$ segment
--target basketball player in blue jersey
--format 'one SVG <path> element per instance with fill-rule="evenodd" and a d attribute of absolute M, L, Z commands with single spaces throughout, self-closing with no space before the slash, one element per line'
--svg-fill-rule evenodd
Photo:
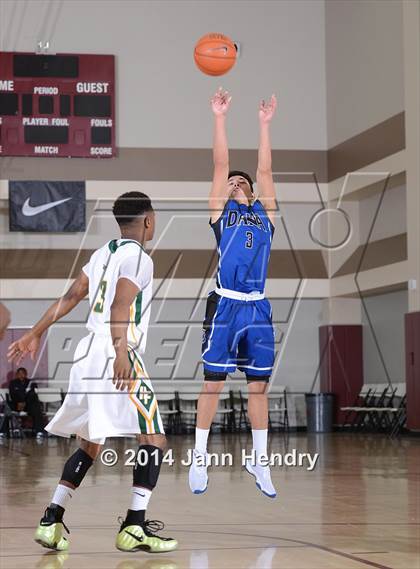
<path fill-rule="evenodd" d="M 276 109 L 276 99 L 274 94 L 268 103 L 262 101 L 259 109 L 260 133 L 257 175 L 258 197 L 254 196 L 253 182 L 249 175 L 240 171 L 229 171 L 228 148 L 224 121 L 232 98 L 220 88 L 211 101 L 215 121 L 213 150 L 214 168 L 213 182 L 209 198 L 210 224 L 215 234 L 219 257 L 216 288 L 208 297 L 204 323 L 202 356 L 205 380 L 198 402 L 195 448 L 189 474 L 189 482 L 192 492 L 198 494 L 205 492 L 208 484 L 207 467 L 207 441 L 211 425 L 217 410 L 219 394 L 223 389 L 227 374 L 239 369 L 245 374 L 248 385 L 248 415 L 252 426 L 253 448 L 256 460 L 247 462 L 246 470 L 255 477 L 257 486 L 266 496 L 273 498 L 277 495 L 271 480 L 269 467 L 264 464 L 267 451 L 268 405 L 266 392 L 274 361 L 274 337 L 270 302 L 265 298 L 264 289 L 274 228 L 274 216 L 276 208 L 275 191 L 271 168 L 271 150 L 269 126 Z"/>

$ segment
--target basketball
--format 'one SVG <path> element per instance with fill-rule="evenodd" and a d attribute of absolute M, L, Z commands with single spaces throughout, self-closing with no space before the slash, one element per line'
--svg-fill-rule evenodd
<path fill-rule="evenodd" d="M 235 45 L 231 39 L 224 35 L 219 33 L 209 33 L 198 40 L 194 50 L 194 59 L 197 66 L 204 74 L 215 76 L 219 76 L 227 73 L 234 65 L 236 61 L 237 53 Z"/>

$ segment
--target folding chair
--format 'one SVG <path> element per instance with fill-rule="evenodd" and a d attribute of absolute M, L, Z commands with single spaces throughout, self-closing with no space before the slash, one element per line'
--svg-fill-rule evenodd
<path fill-rule="evenodd" d="M 341 410 L 347 410 L 348 412 L 343 426 L 347 426 L 347 417 L 353 416 L 352 420 L 348 424 L 351 430 L 357 430 L 364 423 L 365 415 L 365 411 L 369 406 L 373 406 L 377 400 L 379 391 L 382 393 L 384 386 L 377 384 L 370 384 L 365 392 L 363 388 L 363 394 L 360 398 L 360 403 L 353 406 L 346 407 L 342 407 Z"/>
<path fill-rule="evenodd" d="M 385 408 L 381 410 L 378 420 L 380 424 L 381 429 L 386 432 L 391 436 L 395 436 L 401 431 L 405 424 L 406 418 L 406 385 L 405 382 L 403 383 L 394 384 L 394 389 L 392 397 Z"/>
<path fill-rule="evenodd" d="M 165 431 L 169 433 L 177 433 L 179 428 L 179 411 L 175 392 L 170 393 L 160 393 L 156 394 L 158 400 L 159 406 L 159 411 L 163 421 L 165 418 Z"/>
<path fill-rule="evenodd" d="M 372 396 L 375 392 L 375 387 L 371 385 L 363 385 L 359 393 L 356 397 L 353 405 L 349 406 L 340 407 L 340 411 L 347 411 L 343 421 L 343 427 L 349 426 L 351 428 L 353 427 L 355 422 L 357 418 L 357 412 L 362 408 L 367 407 L 369 401 Z M 353 419 L 350 421 L 351 417 Z"/>
<path fill-rule="evenodd" d="M 187 432 L 195 428 L 196 424 L 197 406 L 197 401 L 200 394 L 194 393 L 178 393 L 177 395 L 179 403 L 179 419 L 180 425 L 182 432 Z"/>
<path fill-rule="evenodd" d="M 387 409 L 387 411 L 391 413 L 393 417 L 389 427 L 389 437 L 393 438 L 398 435 L 405 426 L 407 418 L 406 401 L 406 394 L 404 394 L 399 403 L 398 407 Z"/>
<path fill-rule="evenodd" d="M 11 435 L 10 431 L 11 429 L 11 423 L 10 419 L 12 411 L 8 402 L 8 389 L 0 388 L 0 432 L 4 437 L 3 426 L 7 420 L 8 426 L 8 431 L 10 437 Z"/>
<path fill-rule="evenodd" d="M 286 387 L 280 386 L 268 392 L 269 430 L 270 430 L 276 427 L 280 430 L 289 431 L 289 424 L 287 402 L 287 398 Z"/>
<path fill-rule="evenodd" d="M 367 410 L 367 416 L 368 420 L 372 426 L 373 430 L 380 431 L 386 431 L 386 426 L 389 421 L 387 411 L 394 408 L 394 403 L 396 396 L 397 390 L 397 386 L 393 387 L 389 387 L 382 401 L 380 402 L 381 404 L 374 407 L 369 407 Z"/>
<path fill-rule="evenodd" d="M 11 404 L 8 389 L 2 389 L 4 399 L 5 403 L 5 411 L 9 420 L 9 436 L 11 437 L 24 438 L 25 435 L 22 421 L 28 417 L 28 414 L 24 411 L 17 411 L 13 410 Z"/>
<path fill-rule="evenodd" d="M 231 392 L 227 393 L 220 393 L 219 398 L 219 402 L 213 425 L 219 425 L 223 431 L 227 431 L 232 432 L 236 429 L 233 404 L 232 397 L 233 397 Z"/>
<path fill-rule="evenodd" d="M 369 426 L 375 431 L 375 423 L 374 418 L 379 410 L 383 409 L 385 406 L 386 399 L 390 394 L 393 390 L 387 384 L 381 391 L 379 386 L 378 392 L 378 396 L 375 392 L 369 400 L 366 407 L 364 407 L 357 411 L 356 412 L 359 418 L 358 419 L 355 426 L 357 430 L 368 430 Z"/>
<path fill-rule="evenodd" d="M 43 411 L 43 415 L 50 419 L 54 416 L 62 404 L 63 400 L 63 396 L 61 390 L 59 391 L 55 388 L 40 388 L 35 390 L 39 400 L 42 405 Z"/>
<path fill-rule="evenodd" d="M 234 413 L 234 417 L 236 428 L 240 431 L 245 430 L 249 430 L 250 428 L 247 415 L 247 400 L 248 396 L 247 393 L 246 388 L 240 387 L 238 391 L 232 393 L 232 397 Z"/>

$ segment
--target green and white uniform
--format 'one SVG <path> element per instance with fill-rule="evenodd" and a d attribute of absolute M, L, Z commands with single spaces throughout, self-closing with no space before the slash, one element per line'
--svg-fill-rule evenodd
<path fill-rule="evenodd" d="M 62 406 L 46 428 L 49 432 L 61 436 L 77 435 L 92 442 L 103 443 L 107 437 L 135 434 L 150 434 L 165 433 L 153 388 L 141 357 L 145 351 L 152 296 L 153 274 L 153 261 L 137 241 L 125 239 L 111 241 L 93 253 L 83 270 L 89 279 L 89 296 L 90 310 L 87 325 L 90 334 L 82 339 L 77 346 L 70 374 L 69 390 Z M 129 391 L 118 391 L 112 381 L 115 355 L 110 329 L 110 312 L 119 278 L 129 279 L 140 289 L 130 309 L 130 320 L 127 332 L 129 353 L 136 379 L 131 384 Z"/>

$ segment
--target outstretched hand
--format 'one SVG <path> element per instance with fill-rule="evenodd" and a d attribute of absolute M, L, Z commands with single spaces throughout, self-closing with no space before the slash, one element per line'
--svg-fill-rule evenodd
<path fill-rule="evenodd" d="M 259 118 L 261 123 L 269 123 L 272 119 L 275 113 L 277 105 L 277 100 L 274 94 L 273 94 L 268 102 L 264 100 L 261 101 L 259 109 Z"/>
<path fill-rule="evenodd" d="M 29 331 L 23 335 L 20 339 L 10 344 L 7 354 L 7 358 L 9 362 L 15 361 L 18 365 L 24 357 L 28 354 L 30 354 L 32 360 L 34 360 L 39 347 L 40 341 L 40 337 L 31 331 Z"/>
<path fill-rule="evenodd" d="M 227 91 L 224 91 L 221 86 L 212 98 L 211 101 L 212 111 L 216 116 L 225 115 L 227 112 L 232 98 Z"/>

